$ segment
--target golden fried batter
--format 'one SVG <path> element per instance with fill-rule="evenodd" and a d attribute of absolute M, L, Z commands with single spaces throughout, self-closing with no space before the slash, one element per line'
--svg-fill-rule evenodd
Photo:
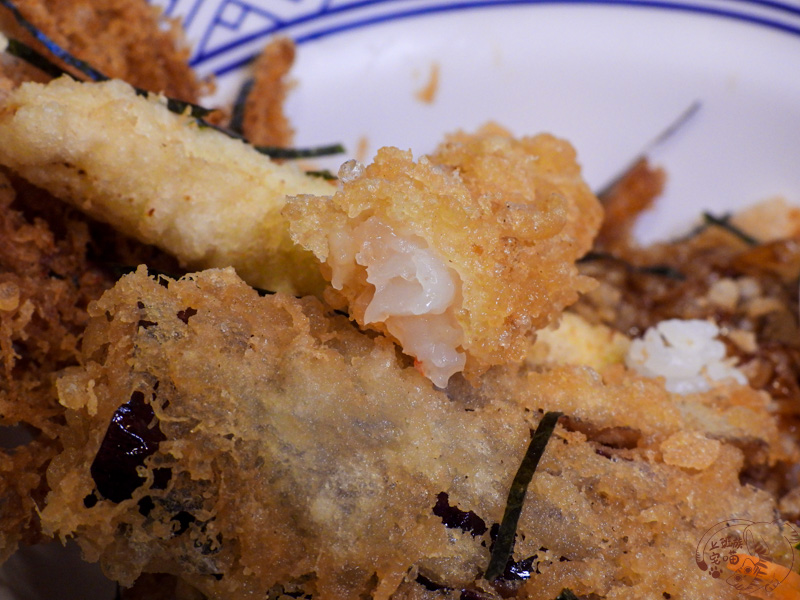
<path fill-rule="evenodd" d="M 406 353 L 415 357 L 424 372 L 441 388 L 452 374 L 463 370 L 472 379 L 491 366 L 521 360 L 529 333 L 549 324 L 592 283 L 577 273 L 574 262 L 588 250 L 601 221 L 601 207 L 582 179 L 572 146 L 547 134 L 516 140 L 499 127 L 489 126 L 474 135 L 454 134 L 433 154 L 413 163 L 410 153 L 390 148 L 380 150 L 373 163 L 365 168 L 351 164 L 342 170 L 342 189 L 329 199 L 304 197 L 291 200 L 284 213 L 290 221 L 294 239 L 309 249 L 323 262 L 332 287 L 326 297 L 334 306 L 347 307 L 354 319 L 362 325 L 388 334 L 398 340 Z"/>
<path fill-rule="evenodd" d="M 203 272 L 178 281 L 149 279 L 143 270 L 124 278 L 93 307 L 83 347 L 83 366 L 66 370 L 58 383 L 60 401 L 68 409 L 63 451 L 47 470 L 51 491 L 41 518 L 47 531 L 63 536 L 75 535 L 89 560 L 100 560 L 109 575 L 129 586 L 141 571 L 173 573 L 210 597 L 231 600 L 287 591 L 323 598 L 459 598 L 463 592 L 494 600 L 502 595 L 551 600 L 564 588 L 608 598 L 736 598 L 740 592 L 696 567 L 695 546 L 706 529 L 732 516 L 772 522 L 776 504 L 772 495 L 738 482 L 746 458 L 738 445 L 744 439 L 762 450 L 747 459 L 762 464 L 786 458 L 765 397 L 738 386 L 688 398 L 669 394 L 659 382 L 619 372 L 604 379 L 586 367 L 563 367 L 537 372 L 492 369 L 476 389 L 457 376 L 446 393 L 433 389 L 415 369 L 403 368 L 387 338 L 359 333 L 343 316 L 331 316 L 317 300 L 259 296 L 229 270 Z M 541 411 L 553 409 L 569 415 L 552 439 L 530 487 L 518 531 L 511 569 L 492 585 L 481 578 L 488 561 L 494 526 L 502 517 L 506 493 Z M 772 524 L 764 535 L 779 541 L 780 529 Z"/>
<path fill-rule="evenodd" d="M 309 292 L 318 290 L 322 284 L 312 256 L 293 244 L 280 211 L 287 194 L 330 193 L 332 186 L 322 179 L 306 175 L 293 164 L 278 165 L 245 144 L 209 128 L 200 128 L 193 119 L 172 113 L 157 99 L 139 97 L 129 85 L 117 80 L 92 85 L 61 78 L 46 85 L 25 84 L 13 92 L 0 113 L 0 162 L 31 182 L 74 204 L 86 213 L 143 242 L 155 244 L 179 258 L 183 264 L 194 267 L 231 266 L 252 285 L 274 291 Z"/>
<path fill-rule="evenodd" d="M 89 267 L 85 259 L 85 247 L 88 241 L 88 228 L 66 210 L 51 212 L 61 231 L 57 235 L 44 219 L 28 218 L 19 211 L 20 205 L 30 210 L 36 203 L 35 195 L 28 190 L 18 191 L 4 175 L 0 175 L 0 430 L 3 444 L 0 455 L 0 562 L 15 550 L 19 542 L 34 543 L 39 537 L 37 503 L 41 503 L 45 494 L 44 471 L 50 459 L 59 449 L 58 434 L 64 410 L 58 403 L 53 386 L 54 374 L 64 366 L 76 364 L 80 355 L 78 347 L 88 318 L 85 305 L 114 283 L 102 273 Z M 6 446 L 9 431 L 17 441 L 11 448 Z M 17 207 L 11 208 L 19 193 Z"/>

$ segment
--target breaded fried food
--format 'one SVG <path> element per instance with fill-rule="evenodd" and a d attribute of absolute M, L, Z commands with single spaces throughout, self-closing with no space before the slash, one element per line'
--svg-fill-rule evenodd
<path fill-rule="evenodd" d="M 623 371 L 605 381 L 592 369 L 572 366 L 534 372 L 492 369 L 477 388 L 462 380 L 445 394 L 399 360 L 393 343 L 382 336 L 359 332 L 345 316 L 333 314 L 316 299 L 259 295 L 229 270 L 211 270 L 178 280 L 152 279 L 142 269 L 124 278 L 89 309 L 92 317 L 83 343 L 83 365 L 66 370 L 58 381 L 59 399 L 67 410 L 63 452 L 53 460 L 47 474 L 51 491 L 41 516 L 48 533 L 76 537 L 88 560 L 100 560 L 108 575 L 129 587 L 141 572 L 172 573 L 210 598 L 229 599 L 270 597 L 451 599 L 515 597 L 552 600 L 566 587 L 576 594 L 609 598 L 736 599 L 740 592 L 695 566 L 695 548 L 704 531 L 734 514 L 744 519 L 772 522 L 776 502 L 770 494 L 738 482 L 745 455 L 732 440 L 706 429 L 707 418 L 696 419 L 682 405 L 707 406 L 718 429 L 740 423 L 741 433 L 763 450 L 749 459 L 764 465 L 783 457 L 765 397 L 743 387 L 688 399 L 667 393 L 662 384 Z M 512 557 L 503 575 L 491 584 L 482 578 L 511 482 L 542 411 L 553 409 L 571 414 L 551 440 L 527 493 Z M 781 541 L 776 523 L 765 530 L 765 539 Z M 728 404 L 745 407 L 745 413 L 717 409 Z M 652 411 L 641 405 L 642 393 L 652 400 Z"/>
<path fill-rule="evenodd" d="M 58 404 L 54 388 L 54 374 L 65 366 L 77 364 L 80 355 L 79 345 L 87 320 L 86 305 L 114 283 L 102 272 L 89 266 L 85 257 L 85 248 L 89 240 L 89 228 L 72 209 L 51 211 L 51 215 L 58 224 L 58 233 L 43 219 L 26 216 L 19 210 L 21 205 L 31 211 L 37 200 L 28 190 L 16 189 L 5 175 L 0 175 L 0 430 L 2 437 L 0 448 L 0 563 L 9 556 L 20 542 L 34 543 L 40 540 L 37 509 L 47 491 L 44 480 L 44 472 L 50 459 L 60 450 L 58 436 L 65 408 Z"/>
<path fill-rule="evenodd" d="M 124 82 L 81 83 L 62 77 L 46 85 L 28 83 L 13 91 L 0 112 L 0 162 L 31 182 L 129 236 L 164 249 L 190 268 L 231 266 L 252 285 L 270 290 L 307 293 L 320 290 L 321 279 L 311 254 L 293 245 L 281 211 L 287 194 L 330 194 L 332 186 L 322 179 L 309 176 L 293 164 L 276 164 L 249 146 L 212 129 L 199 127 L 195 119 L 170 112 L 159 98 L 143 98 Z"/>
<path fill-rule="evenodd" d="M 245 101 L 242 129 L 245 138 L 255 145 L 277 146 L 285 147 L 290 145 L 294 132 L 283 110 L 288 87 L 287 76 L 293 64 L 295 56 L 295 45 L 289 38 L 278 38 L 267 45 L 255 61 L 253 68 L 252 86 Z"/>
<path fill-rule="evenodd" d="M 340 174 L 343 186 L 332 198 L 302 197 L 290 200 L 284 213 L 289 220 L 294 239 L 317 255 L 331 284 L 325 298 L 334 306 L 347 308 L 358 324 L 392 336 L 437 386 L 444 387 L 452 374 L 463 371 L 473 379 L 493 365 L 519 361 L 524 354 L 528 334 L 549 324 L 584 291 L 591 288 L 591 280 L 579 275 L 574 262 L 588 250 L 601 222 L 601 207 L 581 177 L 571 145 L 550 135 L 513 139 L 503 128 L 488 126 L 474 135 L 454 134 L 431 155 L 414 162 L 410 153 L 388 147 L 380 150 L 370 166 L 346 165 Z"/>
<path fill-rule="evenodd" d="M 188 101 L 197 101 L 207 86 L 200 82 L 188 63 L 190 50 L 179 22 L 165 19 L 160 8 L 143 0 L 16 0 L 14 4 L 23 16 L 62 48 L 91 65 L 107 76 L 122 79 L 137 87 Z M 36 44 L 28 32 L 21 27 L 7 10 L 1 9 L 0 14 L 0 30 L 10 36 L 30 44 Z M 1 72 L 16 79 L 17 66 L 5 59 Z M 33 70 L 24 69 L 24 77 L 29 78 Z"/>

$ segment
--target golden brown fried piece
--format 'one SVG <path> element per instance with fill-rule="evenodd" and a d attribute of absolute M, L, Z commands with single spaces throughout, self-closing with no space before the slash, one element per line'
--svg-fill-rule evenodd
<path fill-rule="evenodd" d="M 16 0 L 15 4 L 26 18 L 63 48 L 78 58 L 86 61 L 107 76 L 124 80 L 135 86 L 188 101 L 196 101 L 205 90 L 188 64 L 189 49 L 179 24 L 165 19 L 158 8 L 142 0 Z M 27 43 L 33 43 L 31 36 L 20 27 L 5 8 L 0 13 L 0 29 L 8 35 Z"/>
<path fill-rule="evenodd" d="M 765 398 L 743 387 L 689 398 L 670 395 L 659 383 L 618 372 L 605 382 L 591 369 L 569 366 L 530 374 L 492 369 L 478 389 L 457 378 L 446 394 L 432 388 L 414 369 L 401 367 L 390 341 L 358 332 L 344 316 L 330 316 L 318 301 L 282 296 L 260 297 L 230 271 L 207 271 L 179 281 L 154 281 L 141 272 L 124 278 L 94 306 L 83 346 L 83 365 L 66 371 L 57 384 L 61 401 L 68 408 L 63 453 L 54 459 L 47 474 L 51 490 L 42 518 L 47 531 L 63 536 L 75 535 L 89 560 L 100 560 L 108 574 L 129 586 L 141 571 L 173 573 L 210 597 L 228 600 L 288 592 L 322 598 L 459 598 L 463 590 L 482 598 L 519 597 L 553 600 L 563 588 L 604 597 L 736 598 L 739 592 L 694 565 L 695 545 L 709 527 L 732 516 L 771 522 L 776 503 L 768 493 L 739 484 L 745 453 L 722 430 L 735 431 L 763 450 L 749 459 L 763 465 L 784 456 Z M 492 527 L 502 517 L 507 491 L 541 410 L 564 410 L 570 415 L 550 443 L 527 494 L 510 569 L 492 585 L 480 578 L 489 560 Z M 775 524 L 764 535 L 780 540 Z"/>
<path fill-rule="evenodd" d="M 253 83 L 245 103 L 243 123 L 243 131 L 245 138 L 255 145 L 289 147 L 294 132 L 283 111 L 283 106 L 288 86 L 286 78 L 294 61 L 295 51 L 293 42 L 287 38 L 280 38 L 267 45 L 254 64 Z"/>
<path fill-rule="evenodd" d="M 638 216 L 650 207 L 663 190 L 666 176 L 663 170 L 651 167 L 646 159 L 640 159 L 600 198 L 604 209 L 604 219 L 595 244 L 599 250 L 623 254 L 630 247 L 636 245 L 632 237 L 632 229 Z"/>
<path fill-rule="evenodd" d="M 171 113 L 159 99 L 139 97 L 129 85 L 117 80 L 92 85 L 61 78 L 46 85 L 25 84 L 13 92 L 0 112 L 0 162 L 35 184 L 131 237 L 161 247 L 189 267 L 232 266 L 252 285 L 274 291 L 311 292 L 319 290 L 322 284 L 313 256 L 292 243 L 281 211 L 287 194 L 328 194 L 333 187 L 322 179 L 308 176 L 294 164 L 277 165 L 248 145 L 209 128 L 201 128 L 192 118 Z"/>
<path fill-rule="evenodd" d="M 47 477 L 52 490 L 43 517 L 48 532 L 78 535 L 90 561 L 101 557 L 108 574 L 130 585 L 142 569 L 176 573 L 214 597 L 234 598 L 313 575 L 313 584 L 322 598 L 348 598 L 369 592 L 387 598 L 416 561 L 435 556 L 454 561 L 467 580 L 473 580 L 489 557 L 486 548 L 466 540 L 452 545 L 447 531 L 431 510 L 440 491 L 477 508 L 478 487 L 487 507 L 486 518 L 499 520 L 512 471 L 525 447 L 529 425 L 520 409 L 499 438 L 488 433 L 500 426 L 497 415 L 468 413 L 431 389 L 414 369 L 398 369 L 393 343 L 360 334 L 344 317 L 328 318 L 317 301 L 278 296 L 261 298 L 230 271 L 213 271 L 163 287 L 142 273 L 126 277 L 91 310 L 95 317 L 84 338 L 86 368 L 74 369 L 58 381 L 61 402 L 70 408 L 64 453 L 53 461 Z M 123 403 L 141 419 L 140 436 L 159 448 L 146 463 L 149 481 L 139 488 L 135 474 L 113 457 L 115 447 L 100 449 L 112 416 Z M 475 473 L 471 464 L 495 465 L 500 473 Z M 90 467 L 98 454 L 108 468 Z M 465 436 L 444 435 L 463 429 Z M 474 445 L 471 432 L 482 440 Z"/>
<path fill-rule="evenodd" d="M 53 385 L 54 373 L 65 366 L 77 364 L 81 336 L 88 319 L 85 308 L 89 301 L 97 297 L 114 282 L 101 272 L 89 267 L 85 259 L 85 248 L 88 241 L 88 227 L 67 210 L 52 212 L 53 221 L 58 224 L 58 234 L 43 219 L 26 217 L 19 211 L 20 205 L 31 211 L 37 200 L 32 190 L 16 190 L 4 175 L 0 175 L 0 429 L 3 444 L 0 457 L 0 562 L 13 552 L 19 542 L 34 543 L 39 536 L 37 505 L 42 502 L 45 494 L 44 471 L 50 458 L 59 451 L 58 434 L 65 410 L 58 404 Z M 5 447 L 11 438 L 15 441 L 12 447 Z"/>
<path fill-rule="evenodd" d="M 591 288 L 591 280 L 578 275 L 574 262 L 589 249 L 601 219 L 601 207 L 582 179 L 571 145 L 546 134 L 517 140 L 498 127 L 490 126 L 473 135 L 452 135 L 435 153 L 414 163 L 409 152 L 383 148 L 369 167 L 350 165 L 342 169 L 342 189 L 329 199 L 304 197 L 291 200 L 285 211 L 295 240 L 312 251 L 324 265 L 326 278 L 332 282 L 326 297 L 335 307 L 346 307 L 359 324 L 391 335 L 438 386 L 444 387 L 451 375 L 462 370 L 473 379 L 492 365 L 521 361 L 529 334 L 553 321 L 582 292 Z"/>

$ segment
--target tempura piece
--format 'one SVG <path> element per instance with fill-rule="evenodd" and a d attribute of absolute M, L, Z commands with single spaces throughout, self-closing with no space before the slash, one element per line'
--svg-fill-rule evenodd
<path fill-rule="evenodd" d="M 177 573 L 214 598 L 262 597 L 269 588 L 305 577 L 322 598 L 357 598 L 368 591 L 386 599 L 412 565 L 427 556 L 456 564 L 465 582 L 474 580 L 488 559 L 488 548 L 452 537 L 432 510 L 439 493 L 449 493 L 453 502 L 465 502 L 493 521 L 501 519 L 506 491 L 527 444 L 530 423 L 521 409 L 509 407 L 516 416 L 504 427 L 496 414 L 468 413 L 432 388 L 414 369 L 398 369 L 393 342 L 361 334 L 344 316 L 328 317 L 319 301 L 278 295 L 261 297 L 229 271 L 210 271 L 163 287 L 142 272 L 124 278 L 91 309 L 94 318 L 83 341 L 86 367 L 69 371 L 58 383 L 61 402 L 69 408 L 64 454 L 54 460 L 47 476 L 52 491 L 42 517 L 45 529 L 61 535 L 76 534 L 90 560 L 101 558 L 108 574 L 129 586 L 141 570 Z M 125 439 L 145 440 L 140 452 L 125 453 Z M 126 456 L 149 456 L 143 464 L 132 463 Z"/>
<path fill-rule="evenodd" d="M 445 387 L 451 375 L 462 370 L 473 379 L 492 365 L 522 360 L 529 333 L 550 323 L 592 283 L 578 274 L 574 262 L 589 249 L 601 219 L 601 207 L 582 179 L 571 145 L 548 135 L 516 140 L 497 126 L 488 126 L 476 135 L 454 135 L 433 154 L 414 163 L 410 153 L 391 148 L 380 149 L 373 163 L 365 168 L 351 163 L 341 170 L 342 188 L 331 198 L 302 197 L 290 200 L 285 211 L 295 240 L 313 252 L 325 266 L 324 274 L 331 284 L 326 299 L 336 307 L 346 307 L 359 324 L 391 335 L 438 387 Z"/>
<path fill-rule="evenodd" d="M 47 474 L 51 491 L 41 515 L 46 532 L 75 537 L 89 560 L 100 560 L 109 575 L 129 586 L 141 571 L 174 574 L 212 599 L 293 597 L 398 599 L 519 597 L 552 600 L 566 587 L 577 594 L 613 598 L 732 599 L 739 593 L 694 565 L 695 546 L 705 530 L 735 514 L 756 521 L 773 521 L 774 497 L 738 481 L 746 458 L 737 441 L 718 431 L 740 420 L 740 434 L 761 449 L 746 460 L 764 467 L 783 455 L 764 396 L 744 386 L 707 397 L 671 396 L 659 382 L 621 373 L 605 382 L 588 367 L 565 367 L 530 374 L 493 368 L 477 387 L 436 391 L 414 368 L 402 367 L 391 341 L 359 332 L 344 316 L 330 314 L 319 301 L 278 295 L 261 297 L 228 270 L 204 272 L 176 281 L 149 279 L 143 269 L 123 279 L 90 308 L 92 319 L 83 342 L 83 366 L 67 370 L 57 383 L 60 400 L 67 409 L 63 453 L 53 460 Z M 561 410 L 568 414 L 550 442 L 528 491 L 507 572 L 492 584 L 482 578 L 511 482 L 542 410 Z M 714 419 L 696 418 L 690 407 L 703 405 Z M 779 539 L 781 529 L 772 524 L 765 535 Z"/>
<path fill-rule="evenodd" d="M 232 266 L 252 285 L 274 291 L 310 293 L 321 289 L 321 281 L 312 256 L 293 245 L 281 212 L 287 194 L 328 194 L 333 188 L 324 180 L 306 175 L 293 164 L 276 164 L 247 145 L 209 128 L 200 128 L 194 119 L 169 112 L 161 100 L 139 97 L 130 86 L 120 81 L 82 84 L 64 77 L 46 85 L 27 83 L 12 93 L 0 112 L 0 162 L 29 181 L 70 202 L 93 217 L 111 224 L 119 231 L 168 251 L 189 267 Z"/>

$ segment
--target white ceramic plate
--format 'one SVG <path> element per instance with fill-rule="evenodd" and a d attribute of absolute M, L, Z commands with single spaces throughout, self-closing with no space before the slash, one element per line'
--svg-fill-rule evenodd
<path fill-rule="evenodd" d="M 247 0 L 153 0 L 170 15 L 182 19 L 194 49 L 193 64 L 201 75 L 217 75 L 219 91 L 209 102 L 230 102 L 247 76 L 247 63 L 273 35 L 288 35 L 298 42 L 298 57 L 293 74 L 296 83 L 287 105 L 299 146 L 343 142 L 348 155 L 324 161 L 323 167 L 335 169 L 348 157 L 369 160 L 379 146 L 394 145 L 421 153 L 432 150 L 445 133 L 461 128 L 471 130 L 492 119 L 520 135 L 548 131 L 569 139 L 576 146 L 589 183 L 597 190 L 617 174 L 690 105 L 699 100 L 701 109 L 650 156 L 669 171 L 668 189 L 655 209 L 640 219 L 639 237 L 648 240 L 672 235 L 687 228 L 702 210 L 720 213 L 778 194 L 800 205 L 800 3 L 796 0 L 607 0 L 603 1 Z M 64 560 L 35 549 L 13 558 L 0 575 L 0 599 L 113 598 L 113 586 L 99 578 L 96 568 L 74 566 L 74 551 Z M 62 579 L 41 576 L 45 565 L 61 565 Z M 431 92 L 431 102 L 419 98 L 424 90 Z"/>
<path fill-rule="evenodd" d="M 247 62 L 273 35 L 291 36 L 300 46 L 294 76 L 296 84 L 286 107 L 297 132 L 297 146 L 342 141 L 350 156 L 369 160 L 378 147 L 389 144 L 423 153 L 432 150 L 445 133 L 461 128 L 472 130 L 493 119 L 520 135 L 548 131 L 566 138 L 576 146 L 588 182 L 597 190 L 611 179 L 696 100 L 702 107 L 678 134 L 650 154 L 669 173 L 668 189 L 655 210 L 641 218 L 638 233 L 643 240 L 664 237 L 683 231 L 702 210 L 721 213 L 777 194 L 800 204 L 800 2 L 756 0 L 444 1 L 427 0 L 293 1 L 269 0 L 152 0 L 183 21 L 194 49 L 193 64 L 202 75 L 217 75 L 220 90 L 213 101 L 231 101 L 247 73 Z M 419 99 L 435 71 L 438 80 L 430 104 Z M 344 157 L 336 157 L 323 165 L 335 170 Z"/>

